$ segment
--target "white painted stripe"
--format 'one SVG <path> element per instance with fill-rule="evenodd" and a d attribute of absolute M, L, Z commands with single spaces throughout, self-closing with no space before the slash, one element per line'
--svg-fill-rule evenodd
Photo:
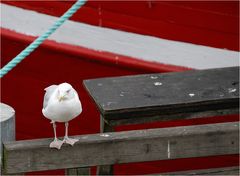
<path fill-rule="evenodd" d="M 142 35 L 121 31 L 89 25 L 82 23 L 72 21 L 68 21 L 49 38 L 60 43 L 65 43 L 84 47 L 100 51 L 105 51 L 150 61 L 198 69 L 202 69 L 224 67 L 235 66 L 239 65 L 239 52 L 209 47 L 187 43 L 167 40 L 155 37 Z M 1 27 L 31 36 L 39 36 L 56 21 L 57 17 L 47 15 L 28 10 L 23 9 L 12 6 L 1 4 Z"/>

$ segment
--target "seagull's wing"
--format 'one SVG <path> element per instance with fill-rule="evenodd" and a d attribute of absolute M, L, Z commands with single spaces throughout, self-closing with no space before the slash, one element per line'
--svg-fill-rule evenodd
<path fill-rule="evenodd" d="M 77 92 L 73 87 L 72 89 L 73 91 L 75 96 L 76 96 L 77 99 L 79 99 L 79 96 Z"/>
<path fill-rule="evenodd" d="M 46 92 L 44 96 L 43 106 L 44 110 L 46 106 L 47 108 L 48 102 L 51 96 L 58 86 L 56 85 L 52 85 L 44 89 Z"/>
<path fill-rule="evenodd" d="M 76 96 L 78 97 L 78 95 L 77 91 L 73 88 L 72 88 L 75 95 Z"/>

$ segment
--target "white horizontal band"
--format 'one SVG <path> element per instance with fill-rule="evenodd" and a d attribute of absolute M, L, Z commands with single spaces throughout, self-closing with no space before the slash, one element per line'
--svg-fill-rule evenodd
<path fill-rule="evenodd" d="M 67 21 L 64 25 L 57 30 L 49 39 L 53 40 L 59 43 L 64 43 L 83 47 L 99 51 L 105 51 L 123 55 L 140 59 L 147 61 L 186 67 L 198 69 L 217 68 L 222 67 L 239 66 L 239 52 L 222 49 L 175 41 L 167 40 L 155 37 L 143 35 L 100 27 L 72 21 Z M 57 19 L 57 17 L 52 16 L 4 4 L 1 3 L 1 27 L 7 29 L 23 34 L 33 36 L 39 36 L 51 26 Z"/>

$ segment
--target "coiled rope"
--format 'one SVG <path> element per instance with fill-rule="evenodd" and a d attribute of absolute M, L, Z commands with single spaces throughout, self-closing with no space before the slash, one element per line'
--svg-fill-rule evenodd
<path fill-rule="evenodd" d="M 67 20 L 81 7 L 85 4 L 86 0 L 77 0 L 77 2 L 66 12 L 51 26 L 48 30 L 36 39 L 27 47 L 20 53 L 7 64 L 0 70 L 0 78 L 1 78 L 5 75 L 11 70 L 24 59 L 32 52 L 41 44 L 53 33 Z"/>

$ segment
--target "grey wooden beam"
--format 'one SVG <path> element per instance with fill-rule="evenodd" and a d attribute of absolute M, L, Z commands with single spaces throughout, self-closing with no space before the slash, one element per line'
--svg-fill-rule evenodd
<path fill-rule="evenodd" d="M 50 149 L 49 146 L 51 139 L 41 139 L 10 142 L 5 143 L 4 148 L 4 168 L 6 173 L 14 173 L 47 170 L 70 168 L 85 167 L 100 165 L 110 165 L 120 163 L 125 163 L 147 161 L 161 160 L 183 158 L 199 157 L 220 155 L 235 154 L 239 153 L 239 122 L 230 122 L 228 123 L 224 123 L 203 125 L 167 128 L 157 129 L 139 130 L 123 132 L 109 133 L 89 135 L 74 136 L 80 140 L 73 147 L 64 144 L 61 150 Z"/>
<path fill-rule="evenodd" d="M 228 115 L 235 114 L 239 114 L 239 108 L 226 108 L 228 109 L 212 110 L 203 110 L 200 112 L 186 112 L 188 111 L 175 113 L 170 112 L 167 114 L 161 114 L 159 111 L 159 115 L 149 116 L 128 116 L 124 118 L 120 118 L 117 120 L 107 120 L 105 118 L 105 121 L 108 121 L 109 124 L 113 126 L 123 125 L 136 124 L 141 124 L 155 122 L 169 121 L 176 120 L 192 119 L 201 118 L 206 118 L 210 117 Z"/>
<path fill-rule="evenodd" d="M 104 117 L 100 115 L 100 132 L 103 133 L 110 132 L 114 132 L 114 128 L 111 126 L 110 125 L 104 118 Z M 103 166 L 98 166 L 97 169 L 97 175 L 113 175 L 113 165 L 101 165 Z"/>
<path fill-rule="evenodd" d="M 166 120 L 172 120 L 172 117 L 178 117 L 178 114 L 185 114 L 189 115 L 202 112 L 211 112 L 211 115 L 215 116 L 214 112 L 220 112 L 226 114 L 234 114 L 239 108 L 239 67 L 229 67 L 225 68 L 221 68 L 204 70 L 195 70 L 183 72 L 171 73 L 152 74 L 104 78 L 88 80 L 84 80 L 84 86 L 96 104 L 101 114 L 107 120 L 116 121 L 126 119 L 126 121 L 134 118 L 135 123 L 138 123 L 138 117 L 145 117 L 162 116 L 164 115 L 169 118 Z M 230 111 L 234 109 L 234 113 Z M 161 118 L 156 120 L 161 121 Z"/>
<path fill-rule="evenodd" d="M 2 168 L 2 142 L 7 141 L 15 141 L 15 110 L 11 107 L 10 106 L 3 103 L 0 103 L 0 142 L 1 140 L 0 147 L 0 163 L 1 169 L 0 174 L 1 176 Z"/>

